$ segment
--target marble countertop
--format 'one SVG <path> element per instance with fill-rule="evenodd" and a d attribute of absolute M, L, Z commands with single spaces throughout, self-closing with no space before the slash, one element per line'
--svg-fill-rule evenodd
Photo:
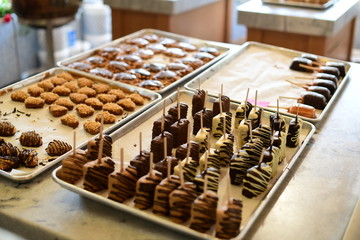
<path fill-rule="evenodd" d="M 360 195 L 360 167 L 356 166 L 360 158 L 360 152 L 358 148 L 360 143 L 360 111 L 357 100 L 358 96 L 360 68 L 360 64 L 353 64 L 353 70 L 342 92 L 337 96 L 337 100 L 323 120 L 316 125 L 316 132 L 301 154 L 296 164 L 291 170 L 286 182 L 280 189 L 261 218 L 255 223 L 249 237 L 262 240 L 273 239 L 316 239 L 333 240 L 342 239 L 351 219 Z M 61 187 L 52 180 L 50 170 L 29 183 L 19 184 L 0 177 L 0 227 L 15 233 L 29 240 L 36 239 L 118 239 L 121 235 L 121 239 L 154 240 L 170 239 L 181 240 L 189 239 L 189 237 L 163 227 L 80 196 Z"/>
<path fill-rule="evenodd" d="M 197 1 L 191 0 L 106 0 L 103 2 L 114 8 L 126 10 L 140 11 L 144 12 L 162 14 L 170 15 L 174 15 L 190 11 L 197 8 L 202 7 L 215 2 L 217 2 L 220 0 L 195 0 Z"/>
<path fill-rule="evenodd" d="M 264 3 L 260 0 L 251 0 L 238 6 L 237 11 L 238 23 L 246 25 L 248 27 L 260 29 L 294 33 L 319 36 L 332 36 L 340 30 L 351 20 L 357 15 L 360 10 L 359 0 L 339 0 L 332 6 L 326 9 L 316 9 L 268 4 Z"/>

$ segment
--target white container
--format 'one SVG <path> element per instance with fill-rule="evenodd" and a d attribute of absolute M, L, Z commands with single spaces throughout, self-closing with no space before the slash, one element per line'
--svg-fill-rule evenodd
<path fill-rule="evenodd" d="M 85 34 L 84 36 L 84 40 L 90 43 L 91 47 L 93 48 L 112 41 L 112 34 L 110 33 L 111 34 L 97 35 L 91 35 Z"/>
<path fill-rule="evenodd" d="M 88 0 L 83 3 L 82 7 L 83 13 L 83 30 L 84 36 L 89 35 L 96 36 L 94 35 L 102 36 L 107 35 L 112 33 L 112 27 L 111 8 L 107 5 L 103 4 L 103 1 L 92 0 Z"/>
<path fill-rule="evenodd" d="M 64 25 L 64 26 L 53 28 L 53 41 L 54 51 L 61 51 L 66 48 L 68 47 L 68 32 L 72 30 L 70 28 L 68 25 Z M 46 30 L 44 29 L 37 29 L 37 35 L 40 48 L 41 51 L 46 51 L 47 49 Z"/>

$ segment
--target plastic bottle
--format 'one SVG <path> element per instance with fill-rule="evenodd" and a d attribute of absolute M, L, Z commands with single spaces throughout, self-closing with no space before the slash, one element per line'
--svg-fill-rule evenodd
<path fill-rule="evenodd" d="M 103 3 L 103 0 L 84 0 L 82 5 L 83 15 L 83 28 L 84 40 L 89 41 L 92 47 L 95 47 L 108 42 L 112 41 L 112 27 L 111 8 Z"/>

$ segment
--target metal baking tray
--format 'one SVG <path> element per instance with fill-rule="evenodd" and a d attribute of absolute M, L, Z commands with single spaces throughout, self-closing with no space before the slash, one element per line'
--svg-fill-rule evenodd
<path fill-rule="evenodd" d="M 80 123 L 75 130 L 60 123 L 60 118 L 53 117 L 49 112 L 47 103 L 40 109 L 29 109 L 24 106 L 24 103 L 12 101 L 10 97 L 11 93 L 15 90 L 26 89 L 31 86 L 35 85 L 40 81 L 61 72 L 69 72 L 75 77 L 84 77 L 84 75 L 58 68 L 53 68 L 21 81 L 13 84 L 0 90 L 0 104 L 1 108 L 0 115 L 0 120 L 7 120 L 13 123 L 17 130 L 16 134 L 11 137 L 1 137 L 7 142 L 9 142 L 21 149 L 23 148 L 19 142 L 18 139 L 23 131 L 27 131 L 34 130 L 41 135 L 43 143 L 39 148 L 34 148 L 37 150 L 40 164 L 34 168 L 21 167 L 8 172 L 0 170 L 0 175 L 18 182 L 28 182 L 60 161 L 60 157 L 50 157 L 45 150 L 49 142 L 55 139 L 61 140 L 73 144 L 73 132 L 76 131 L 77 137 L 76 141 L 78 146 L 84 145 L 87 140 L 95 136 L 88 133 L 82 128 L 82 124 L 87 120 L 94 119 L 96 114 L 101 111 L 96 111 L 93 116 L 86 118 L 78 118 Z M 136 107 L 135 111 L 131 112 L 124 111 L 123 115 L 117 117 L 117 122 L 113 124 L 104 124 L 104 132 L 109 133 L 131 120 L 137 115 L 161 100 L 162 96 L 157 93 L 136 87 L 123 85 L 121 83 L 109 82 L 88 77 L 96 82 L 109 84 L 109 85 L 123 90 L 129 93 L 136 92 L 145 97 L 145 105 Z M 76 113 L 75 107 L 72 111 L 68 111 L 68 113 Z"/>
<path fill-rule="evenodd" d="M 303 52 L 256 42 L 246 42 L 239 51 L 230 54 L 215 65 L 200 74 L 192 80 L 185 84 L 185 89 L 194 91 L 200 87 L 205 90 L 211 95 L 216 96 L 220 90 L 221 84 L 223 84 L 224 94 L 236 101 L 244 101 L 248 87 L 250 90 L 249 99 L 254 100 L 254 92 L 258 89 L 258 99 L 260 102 L 260 106 L 269 111 L 276 111 L 276 103 L 278 96 L 300 97 L 301 94 L 307 90 L 284 81 L 289 80 L 298 81 L 298 83 L 305 83 L 310 81 L 296 80 L 296 77 L 308 77 L 314 75 L 311 73 L 307 73 L 290 70 L 289 67 L 294 57 L 300 56 Z M 349 74 L 351 70 L 351 64 L 347 62 L 318 56 L 320 61 L 330 60 L 336 62 L 345 63 L 346 75 L 341 81 L 332 97 L 328 103 L 324 110 L 316 110 L 316 118 L 301 117 L 302 119 L 315 123 L 322 120 L 324 116 L 329 110 L 348 79 Z M 281 98 L 280 103 L 280 107 L 288 107 L 295 103 L 297 100 Z M 294 117 L 295 114 L 288 113 L 286 109 L 280 109 L 280 113 Z M 282 95 L 278 93 L 285 90 Z"/>
<path fill-rule="evenodd" d="M 282 0 L 262 0 L 263 3 L 280 5 L 287 6 L 299 7 L 317 9 L 326 9 L 328 8 L 338 1 L 339 0 L 330 0 L 327 2 L 323 4 L 310 3 L 298 1 Z"/>
<path fill-rule="evenodd" d="M 243 238 L 250 229 L 252 225 L 262 214 L 268 203 L 285 179 L 289 171 L 298 158 L 301 153 L 315 131 L 315 127 L 311 123 L 304 121 L 301 133 L 301 144 L 296 148 L 286 148 L 286 158 L 279 166 L 277 173 L 272 179 L 270 185 L 266 192 L 254 199 L 247 199 L 241 195 L 241 186 L 232 186 L 231 190 L 233 197 L 242 199 L 244 204 L 242 220 L 241 233 L 235 239 Z M 152 123 L 161 116 L 164 103 L 162 101 L 137 117 L 130 123 L 120 128 L 111 134 L 113 141 L 113 152 L 116 163 L 115 171 L 119 170 L 119 149 L 124 147 L 124 154 L 125 166 L 127 166 L 132 158 L 139 153 L 139 134 L 141 131 L 143 138 L 143 149 L 149 149 L 152 135 Z M 83 179 L 73 185 L 58 178 L 57 173 L 61 168 L 61 166 L 54 170 L 52 175 L 54 180 L 63 187 L 71 191 L 101 203 L 115 208 L 123 212 L 135 215 L 189 235 L 203 239 L 215 239 L 213 229 L 204 234 L 198 232 L 188 228 L 188 224 L 175 224 L 165 217 L 160 217 L 156 215 L 152 214 L 151 210 L 141 211 L 133 207 L 133 199 L 127 200 L 124 204 L 107 199 L 107 189 L 98 193 L 94 193 L 87 191 L 82 188 Z M 180 101 L 189 105 L 188 118 L 192 126 L 191 107 L 192 98 L 194 93 L 189 91 L 180 91 Z M 219 204 L 221 204 L 222 197 L 225 193 L 226 185 L 228 181 L 226 174 L 229 168 L 221 168 L 222 175 L 218 193 L 219 199 Z M 166 111 L 172 106 L 176 104 L 177 97 L 175 92 L 164 100 L 166 107 Z M 206 107 L 211 108 L 215 98 L 208 95 L 206 102 Z M 262 122 L 268 125 L 270 112 L 264 111 Z M 235 111 L 239 103 L 235 102 L 231 102 L 231 113 Z M 285 116 L 286 121 L 288 124 L 291 118 Z M 191 134 L 191 138 L 195 137 Z"/>
<path fill-rule="evenodd" d="M 61 67 L 67 69 L 71 69 L 67 65 L 74 62 L 78 61 L 83 60 L 93 55 L 96 50 L 105 48 L 106 47 L 115 46 L 129 39 L 133 38 L 140 37 L 146 34 L 155 34 L 161 37 L 171 38 L 176 40 L 190 43 L 195 45 L 199 47 L 214 47 L 218 49 L 221 54 L 190 73 L 173 82 L 173 83 L 156 92 L 162 94 L 172 89 L 189 80 L 219 60 L 224 57 L 230 52 L 239 48 L 238 45 L 203 40 L 172 33 L 158 30 L 154 29 L 143 29 L 115 40 L 106 44 L 102 45 L 98 47 L 58 62 L 57 65 Z M 163 55 L 159 56 L 155 55 L 154 57 L 148 60 L 144 60 L 145 63 L 169 63 L 170 58 Z M 74 69 L 73 70 L 84 74 L 88 76 L 94 76 L 94 75 Z"/>

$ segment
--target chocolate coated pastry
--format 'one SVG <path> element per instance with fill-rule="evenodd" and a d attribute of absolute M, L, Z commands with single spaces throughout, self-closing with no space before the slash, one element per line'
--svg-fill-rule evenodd
<path fill-rule="evenodd" d="M 0 136 L 6 137 L 11 136 L 12 136 L 16 133 L 16 129 L 14 125 L 11 122 L 7 121 L 0 121 Z"/>
<path fill-rule="evenodd" d="M 31 147 L 39 147 L 41 146 L 43 142 L 42 143 L 42 138 L 39 134 L 34 131 L 26 131 L 28 132 L 23 132 L 20 137 L 19 140 L 22 146 Z"/>
<path fill-rule="evenodd" d="M 301 65 L 310 66 L 312 66 L 312 61 L 306 58 L 297 57 L 293 59 L 290 66 L 290 69 L 297 71 L 308 72 L 313 72 L 313 70 L 311 69 L 306 68 Z"/>
<path fill-rule="evenodd" d="M 194 141 L 190 141 L 190 157 L 194 160 L 198 162 L 199 160 L 199 155 L 200 147 L 199 143 L 198 143 Z M 182 160 L 186 158 L 187 154 L 188 145 L 189 144 L 185 143 L 181 145 L 176 149 L 176 151 L 175 155 L 178 159 Z"/>
<path fill-rule="evenodd" d="M 181 118 L 181 119 L 177 121 L 170 126 L 170 132 L 173 136 L 173 143 L 172 147 L 175 148 L 176 148 L 182 144 L 187 142 L 187 133 L 188 125 L 190 124 L 189 120 L 185 119 L 186 118 Z"/>
<path fill-rule="evenodd" d="M 211 130 L 212 127 L 213 111 L 209 109 L 204 109 L 200 112 L 202 112 L 203 120 L 203 126 L 204 128 L 208 128 Z M 196 135 L 200 129 L 201 125 L 201 120 L 200 122 L 201 115 L 199 110 L 194 116 L 193 130 L 193 134 Z"/>
<path fill-rule="evenodd" d="M 138 177 L 139 178 L 145 175 L 149 172 L 149 166 L 150 152 L 146 150 L 142 150 L 141 153 L 136 156 L 130 161 L 130 165 L 136 167 L 137 171 Z"/>
<path fill-rule="evenodd" d="M 64 154 L 72 149 L 72 146 L 69 144 L 63 141 L 58 140 L 54 140 L 50 142 L 45 150 L 49 156 L 60 156 Z"/>
<path fill-rule="evenodd" d="M 230 110 L 230 98 L 224 95 L 221 96 L 222 102 L 222 111 L 225 112 L 229 112 Z M 215 116 L 219 114 L 220 112 L 219 99 L 216 99 L 213 104 L 213 116 Z"/>
<path fill-rule="evenodd" d="M 151 144 L 151 152 L 153 152 L 153 159 L 154 163 L 156 163 L 160 161 L 164 158 L 164 140 L 166 137 L 167 141 L 167 155 L 170 156 L 172 155 L 173 137 L 173 135 L 169 132 L 165 131 L 152 139 Z"/>
<path fill-rule="evenodd" d="M 36 150 L 32 149 L 23 149 L 20 154 L 20 160 L 22 164 L 26 167 L 32 168 L 37 166 L 38 164 L 38 154 Z"/>
<path fill-rule="evenodd" d="M 196 93 L 196 94 L 193 95 L 192 102 L 192 116 L 194 117 L 195 114 L 201 110 L 205 109 L 204 108 L 205 100 L 205 96 L 206 94 L 204 90 L 200 89 L 198 89 Z"/>
<path fill-rule="evenodd" d="M 161 127 L 162 117 L 161 117 L 154 121 L 152 131 L 152 138 L 154 138 L 160 134 L 161 132 Z M 172 115 L 168 114 L 167 114 L 165 115 L 164 116 L 164 130 L 169 132 L 170 130 L 170 126 L 177 120 L 175 119 L 174 119 Z"/>
<path fill-rule="evenodd" d="M 180 102 L 180 118 L 187 118 L 188 105 L 186 103 Z M 175 105 L 174 105 L 168 110 L 168 114 L 172 115 L 174 119 L 178 120 L 179 119 L 178 114 L 178 104 Z"/>

